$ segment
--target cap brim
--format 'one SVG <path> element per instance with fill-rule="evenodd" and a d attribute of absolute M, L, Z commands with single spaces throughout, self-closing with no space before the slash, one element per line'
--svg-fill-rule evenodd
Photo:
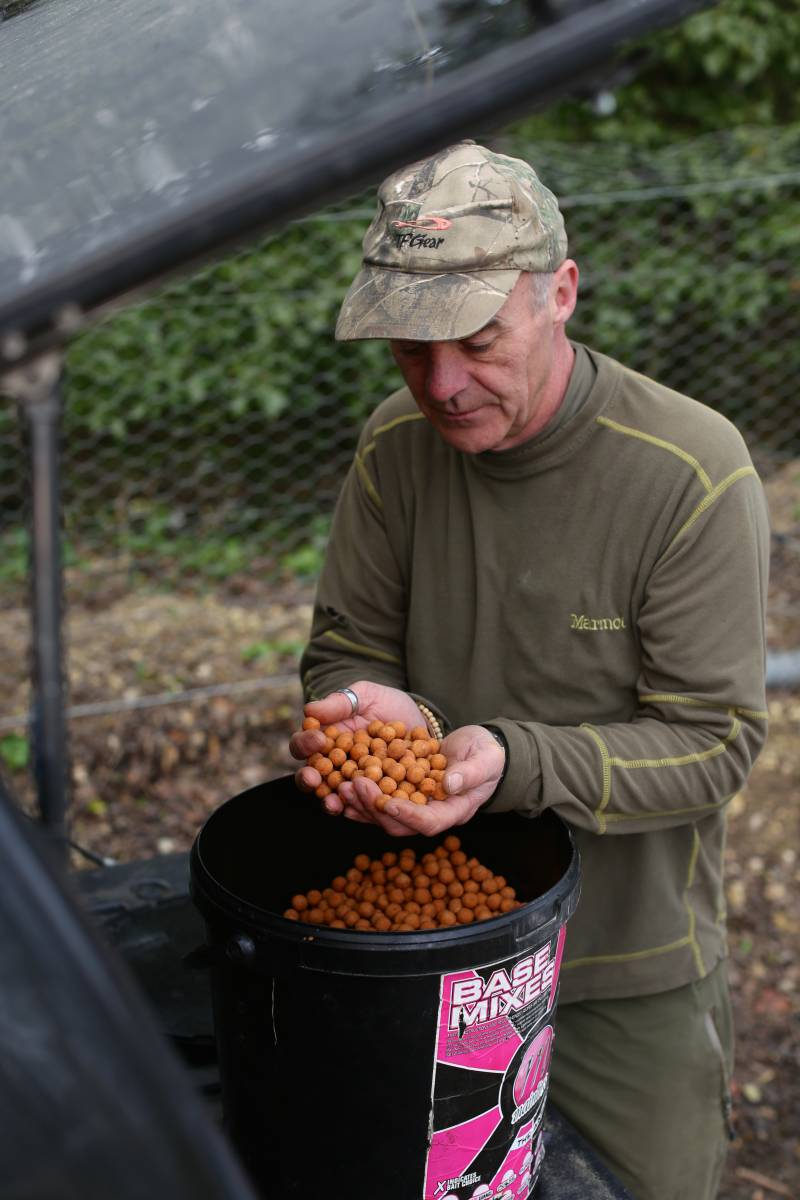
<path fill-rule="evenodd" d="M 380 338 L 427 341 L 452 340 L 468 337 L 486 325 L 504 304 L 520 275 L 520 270 L 493 270 L 471 273 L 423 274 L 366 266 L 355 278 L 343 302 L 335 330 L 335 338 L 340 341 Z"/>

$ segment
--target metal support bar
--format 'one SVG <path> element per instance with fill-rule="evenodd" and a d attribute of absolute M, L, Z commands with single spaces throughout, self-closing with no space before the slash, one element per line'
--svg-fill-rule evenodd
<path fill-rule="evenodd" d="M 63 595 L 60 501 L 60 436 L 62 409 L 61 381 L 62 355 L 53 351 L 2 377 L 2 389 L 18 401 L 23 420 L 27 423 L 30 438 L 31 510 L 30 578 L 32 598 L 32 656 L 33 692 L 30 718 L 34 773 L 41 819 L 58 844 L 66 849 L 69 780 L 62 631 Z"/>

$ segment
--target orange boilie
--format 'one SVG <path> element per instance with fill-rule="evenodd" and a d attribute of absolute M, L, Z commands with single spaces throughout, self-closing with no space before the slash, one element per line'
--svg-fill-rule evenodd
<path fill-rule="evenodd" d="M 503 876 L 496 876 L 476 859 L 467 860 L 457 836 L 448 834 L 440 847 L 418 859 L 414 850 L 406 847 L 398 853 L 388 851 L 374 861 L 365 853 L 358 854 L 344 874 L 336 876 L 327 888 L 294 895 L 283 916 L 290 920 L 342 929 L 353 929 L 374 932 L 394 932 L 427 931 L 492 919 L 520 907 L 521 903 Z M 470 876 L 465 884 L 456 877 L 456 869 L 469 864 Z"/>
<path fill-rule="evenodd" d="M 444 800 L 448 797 L 442 783 L 448 759 L 441 752 L 439 740 L 432 738 L 424 727 L 415 727 L 409 731 L 402 721 L 372 721 L 366 728 L 351 732 L 332 725 L 322 728 L 320 722 L 312 717 L 305 717 L 301 725 L 304 730 L 321 730 L 326 739 L 324 753 L 316 752 L 306 760 L 323 778 L 315 794 L 321 799 L 337 791 L 340 782 L 362 776 L 376 783 L 382 792 L 375 805 L 381 811 L 395 791 L 402 798 L 423 806 L 431 800 Z"/>

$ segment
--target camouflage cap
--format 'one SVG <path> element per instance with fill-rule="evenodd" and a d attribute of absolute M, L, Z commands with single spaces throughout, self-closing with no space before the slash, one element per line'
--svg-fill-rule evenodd
<path fill-rule="evenodd" d="M 390 175 L 379 188 L 377 212 L 364 238 L 362 267 L 345 297 L 336 326 L 337 340 L 384 338 L 432 341 L 466 338 L 484 326 L 503 305 L 522 271 L 552 272 L 564 261 L 567 251 L 566 230 L 556 199 L 525 161 L 493 152 L 471 141 L 464 141 Z"/>

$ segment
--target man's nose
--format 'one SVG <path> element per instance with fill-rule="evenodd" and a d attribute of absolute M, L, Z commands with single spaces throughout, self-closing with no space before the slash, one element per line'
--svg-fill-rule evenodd
<path fill-rule="evenodd" d="M 426 383 L 426 390 L 430 399 L 436 402 L 443 403 L 449 400 L 463 390 L 469 380 L 462 349 L 457 343 L 435 342 L 430 345 Z"/>

